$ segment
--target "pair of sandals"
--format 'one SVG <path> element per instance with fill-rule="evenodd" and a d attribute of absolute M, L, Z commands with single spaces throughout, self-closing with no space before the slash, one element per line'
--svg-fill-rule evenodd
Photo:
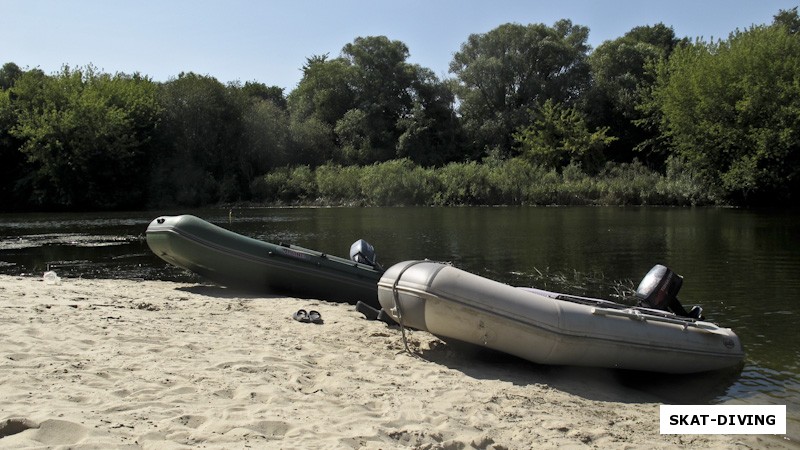
<path fill-rule="evenodd" d="M 308 311 L 301 309 L 293 314 L 293 319 L 299 322 L 303 323 L 307 323 L 322 324 L 323 321 L 319 312 L 314 310 Z"/>

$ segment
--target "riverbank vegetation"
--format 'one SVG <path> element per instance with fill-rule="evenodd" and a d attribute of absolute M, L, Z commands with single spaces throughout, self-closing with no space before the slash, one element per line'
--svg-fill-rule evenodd
<path fill-rule="evenodd" d="M 640 26 L 591 50 L 587 43 L 589 29 L 564 19 L 553 24 L 504 24 L 484 34 L 470 34 L 450 63 L 452 78 L 441 80 L 429 69 L 407 62 L 410 52 L 406 45 L 383 36 L 359 37 L 344 46 L 339 56 L 319 55 L 308 57 L 300 83 L 291 92 L 259 82 L 224 84 L 209 76 L 185 72 L 163 83 L 139 74 L 106 74 L 93 67 L 66 67 L 53 75 L 7 63 L 0 70 L 0 193 L 3 210 L 74 210 L 184 206 L 188 207 L 237 202 L 272 204 L 443 205 L 621 204 L 724 205 L 797 204 L 800 166 L 800 19 L 796 9 L 778 12 L 771 23 L 732 32 L 726 40 L 679 39 L 667 25 Z"/>
<path fill-rule="evenodd" d="M 668 175 L 661 175 L 638 163 L 610 163 L 595 175 L 587 175 L 578 164 L 570 164 L 559 171 L 532 164 L 520 158 L 479 163 L 474 161 L 462 163 L 454 162 L 438 168 L 419 166 L 408 159 L 394 160 L 367 166 L 343 166 L 335 164 L 322 165 L 313 170 L 308 165 L 277 170 L 255 180 L 251 188 L 254 202 L 268 201 L 285 204 L 360 205 L 367 206 L 402 205 L 448 206 L 453 205 L 668 205 L 682 206 L 718 204 L 717 200 L 700 188 L 700 183 L 682 171 L 670 170 Z"/>

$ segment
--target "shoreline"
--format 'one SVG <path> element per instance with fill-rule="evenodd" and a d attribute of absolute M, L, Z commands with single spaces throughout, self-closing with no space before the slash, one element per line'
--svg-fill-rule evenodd
<path fill-rule="evenodd" d="M 659 399 L 615 383 L 609 371 L 544 367 L 520 360 L 464 351 L 423 332 L 413 332 L 410 342 L 414 355 L 405 352 L 399 330 L 376 321 L 366 321 L 351 305 L 278 296 L 256 296 L 212 285 L 175 282 L 62 278 L 60 285 L 47 284 L 40 278 L 0 275 L 0 337 L 2 358 L 0 380 L 6 400 L 0 405 L 0 448 L 58 446 L 77 448 L 365 448 L 490 449 L 543 448 L 742 448 L 796 448 L 796 444 L 776 436 L 692 435 L 659 435 Z M 291 315 L 299 309 L 320 311 L 323 324 L 299 323 Z"/>

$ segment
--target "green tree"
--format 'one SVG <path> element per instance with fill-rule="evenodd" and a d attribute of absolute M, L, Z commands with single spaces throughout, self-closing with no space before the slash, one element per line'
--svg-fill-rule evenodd
<path fill-rule="evenodd" d="M 17 79 L 24 73 L 14 62 L 9 62 L 4 64 L 0 70 L 0 90 L 6 90 L 12 87 Z"/>
<path fill-rule="evenodd" d="M 369 118 L 367 113 L 360 109 L 351 109 L 338 121 L 334 130 L 341 144 L 341 154 L 340 159 L 350 163 L 362 163 L 367 162 L 373 159 L 371 153 L 373 149 L 371 127 L 369 122 Z"/>
<path fill-rule="evenodd" d="M 349 62 L 343 58 L 329 59 L 327 54 L 310 57 L 302 68 L 303 76 L 297 87 L 289 94 L 288 98 L 293 144 L 295 159 L 314 166 L 333 159 L 340 142 L 334 131 L 336 124 L 355 104 L 355 95 L 352 85 L 352 68 Z"/>
<path fill-rule="evenodd" d="M 774 25 L 785 27 L 788 33 L 794 35 L 800 33 L 800 16 L 798 16 L 798 7 L 795 7 L 789 10 L 780 10 L 779 13 L 774 16 Z"/>
<path fill-rule="evenodd" d="M 288 161 L 314 166 L 332 160 L 341 153 L 337 144 L 332 126 L 316 118 L 312 117 L 303 121 L 299 121 L 292 117 L 290 120 L 290 156 Z"/>
<path fill-rule="evenodd" d="M 666 155 L 654 152 L 653 144 L 657 137 L 658 130 L 647 126 L 646 109 L 640 108 L 655 81 L 655 74 L 651 69 L 658 61 L 667 60 L 679 42 L 672 29 L 662 24 L 651 26 L 635 27 L 622 37 L 602 43 L 589 57 L 593 80 L 592 88 L 587 92 L 584 108 L 593 126 L 608 126 L 611 134 L 619 138 L 606 150 L 606 158 L 618 162 L 629 162 L 642 155 L 654 166 L 659 167 L 663 166 Z"/>
<path fill-rule="evenodd" d="M 438 166 L 460 158 L 464 142 L 463 135 L 459 120 L 454 110 L 455 98 L 449 82 L 440 82 L 430 70 L 417 67 L 417 76 L 413 83 L 411 112 L 397 120 L 397 127 L 401 133 L 397 141 L 397 158 L 410 158 L 413 162 L 426 166 Z"/>
<path fill-rule="evenodd" d="M 458 124 L 453 109 L 454 97 L 447 83 L 440 82 L 430 70 L 408 63 L 409 50 L 401 41 L 392 41 L 384 36 L 356 38 L 352 43 L 345 45 L 339 58 L 329 59 L 327 55 L 310 57 L 303 69 L 303 79 L 289 96 L 288 102 L 293 130 L 297 131 L 295 142 L 298 152 L 319 157 L 316 165 L 328 160 L 349 164 L 368 164 L 400 157 L 410 157 L 416 162 L 434 165 L 451 157 L 458 149 Z M 312 164 L 311 158 L 306 158 L 307 163 Z"/>
<path fill-rule="evenodd" d="M 355 102 L 352 108 L 340 119 L 343 123 L 337 123 L 336 130 L 343 147 L 346 162 L 369 163 L 391 159 L 396 155 L 395 147 L 400 134 L 397 125 L 397 121 L 411 113 L 412 105 L 411 86 L 417 75 L 416 67 L 406 62 L 409 55 L 408 47 L 400 41 L 391 41 L 385 36 L 355 38 L 354 42 L 344 46 L 342 54 L 352 67 Z"/>
<path fill-rule="evenodd" d="M 590 130 L 582 113 L 576 107 L 565 107 L 549 99 L 541 106 L 532 112 L 533 119 L 531 124 L 522 128 L 513 136 L 522 151 L 522 155 L 534 164 L 538 164 L 550 169 L 561 169 L 571 163 L 579 163 L 584 170 L 593 173 L 598 171 L 603 160 L 603 149 L 616 139 L 607 135 L 608 127 L 594 131 Z"/>
<path fill-rule="evenodd" d="M 353 108 L 355 103 L 355 95 L 352 84 L 353 72 L 350 62 L 343 58 L 329 59 L 328 54 L 311 56 L 302 68 L 303 76 L 297 87 L 288 95 L 288 105 L 293 121 L 298 122 L 314 119 L 333 128 L 338 120 L 349 110 Z"/>
<path fill-rule="evenodd" d="M 251 99 L 250 103 L 243 106 L 242 124 L 243 134 L 243 139 L 238 152 L 239 157 L 237 170 L 243 180 L 248 182 L 257 176 L 261 175 L 276 167 L 284 166 L 292 162 L 303 162 L 294 160 L 291 151 L 291 132 L 288 112 L 271 100 Z"/>
<path fill-rule="evenodd" d="M 267 86 L 266 84 L 253 81 L 254 82 L 246 82 L 240 89 L 248 98 L 269 101 L 279 108 L 284 109 L 288 108 L 288 103 L 284 93 L 284 89 L 277 86 Z M 232 88 L 239 88 L 235 84 Z"/>
<path fill-rule="evenodd" d="M 19 150 L 22 144 L 21 140 L 12 135 L 12 129 L 17 125 L 17 116 L 14 110 L 11 93 L 9 89 L 0 89 L 0 196 L 3 200 L 0 204 L 0 210 L 11 210 L 24 209 L 30 194 L 30 175 L 33 169 L 26 160 L 25 155 Z"/>
<path fill-rule="evenodd" d="M 153 166 L 153 177 L 151 187 L 152 201 L 156 204 L 175 204 L 195 206 L 224 201 L 237 200 L 246 189 L 250 181 L 242 172 L 242 151 L 244 144 L 243 116 L 247 103 L 243 102 L 236 89 L 228 88 L 213 77 L 187 73 L 162 85 L 160 97 L 164 113 L 160 136 L 162 145 Z"/>
<path fill-rule="evenodd" d="M 550 98 L 557 103 L 571 104 L 577 100 L 587 87 L 589 80 L 589 67 L 586 60 L 589 47 L 587 43 L 589 28 L 572 24 L 570 20 L 560 20 L 551 27 L 541 24 L 504 24 L 484 34 L 472 34 L 455 55 L 449 69 L 456 75 L 458 82 L 457 90 L 464 127 L 475 150 L 482 153 L 491 148 L 499 148 L 507 152 L 513 143 L 512 135 L 518 128 L 527 124 L 529 119 L 528 111 L 536 108 Z"/>
<path fill-rule="evenodd" d="M 798 176 L 800 169 L 800 84 L 797 77 L 800 72 L 800 37 L 784 24 L 784 19 L 770 26 L 756 26 L 744 31 L 736 31 L 725 41 L 707 43 L 702 41 L 676 50 L 669 62 L 661 65 L 654 97 L 662 112 L 661 130 L 670 141 L 677 155 L 706 181 L 708 189 L 735 202 L 752 203 L 780 201 L 797 201 Z"/>
<path fill-rule="evenodd" d="M 16 122 L 10 134 L 21 141 L 20 149 L 32 167 L 30 205 L 42 208 L 101 209 L 140 207 L 144 202 L 148 171 L 143 171 L 151 151 L 153 134 L 158 123 L 159 111 L 156 85 L 148 79 L 137 75 L 111 75 L 99 73 L 92 66 L 81 69 L 64 68 L 54 76 L 45 76 L 39 71 L 26 72 L 17 79 L 10 91 Z"/>

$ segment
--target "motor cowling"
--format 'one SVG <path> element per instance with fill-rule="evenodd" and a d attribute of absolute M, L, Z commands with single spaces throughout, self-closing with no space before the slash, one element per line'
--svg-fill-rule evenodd
<path fill-rule="evenodd" d="M 363 264 L 366 264 L 374 267 L 377 266 L 376 255 L 374 247 L 366 241 L 362 239 L 360 239 L 353 243 L 350 248 L 350 257 L 352 261 Z"/>
<path fill-rule="evenodd" d="M 639 299 L 641 306 L 663 310 L 667 310 L 677 299 L 677 295 L 682 286 L 683 278 L 665 266 L 658 264 L 653 267 L 645 276 L 640 283 L 636 291 L 636 295 Z"/>

